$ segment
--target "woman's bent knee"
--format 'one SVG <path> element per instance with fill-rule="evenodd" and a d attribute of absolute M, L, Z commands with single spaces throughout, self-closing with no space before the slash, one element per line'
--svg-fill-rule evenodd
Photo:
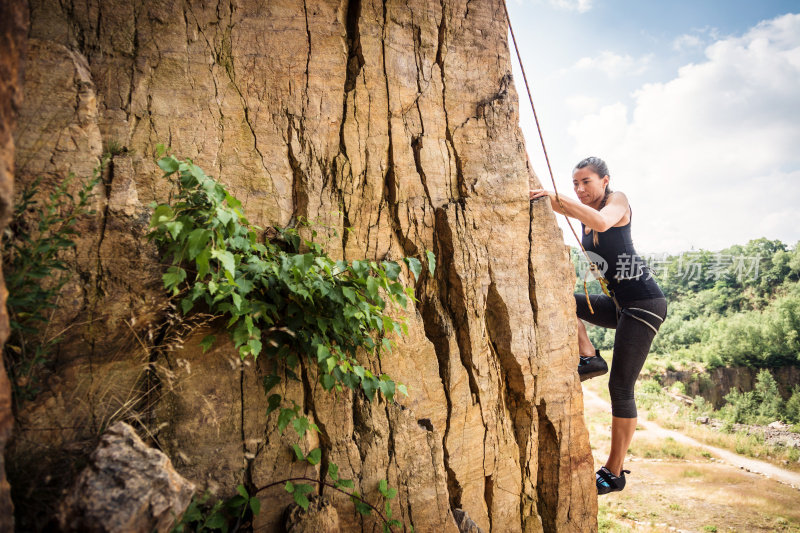
<path fill-rule="evenodd" d="M 609 390 L 612 409 L 612 416 L 620 418 L 637 418 L 637 411 L 633 389 L 623 388 L 616 388 L 609 385 Z"/>

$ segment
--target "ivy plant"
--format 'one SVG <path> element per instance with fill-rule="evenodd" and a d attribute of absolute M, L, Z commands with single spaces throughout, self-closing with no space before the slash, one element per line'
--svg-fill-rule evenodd
<path fill-rule="evenodd" d="M 182 160 L 168 154 L 157 162 L 174 187 L 169 203 L 154 204 L 149 238 L 155 242 L 169 266 L 163 276 L 164 284 L 185 315 L 197 308 L 226 320 L 225 329 L 242 359 L 267 357 L 269 373 L 263 377 L 264 392 L 268 395 L 268 415 L 278 410 L 277 426 L 282 433 L 291 423 L 299 438 L 307 431 L 320 429 L 301 414 L 298 404 L 286 405 L 281 395 L 273 392 L 284 374 L 294 380 L 302 358 L 317 366 L 318 381 L 326 391 L 349 389 L 363 392 L 371 402 L 378 392 L 390 402 L 397 392 L 408 394 L 405 386 L 360 364 L 357 357 L 360 351 L 379 354 L 392 348 L 391 336 L 408 332 L 405 322 L 390 315 L 391 303 L 405 308 L 409 300 L 415 301 L 413 287 L 405 287 L 400 279 L 402 265 L 396 261 L 333 260 L 319 243 L 302 238 L 296 228 L 279 228 L 276 242 L 261 238 L 262 230 L 247 221 L 240 201 L 189 159 Z M 307 509 L 310 485 L 282 479 L 298 504 Z M 336 464 L 329 464 L 327 475 L 334 482 L 322 484 L 340 490 L 353 486 L 352 481 L 338 479 Z M 385 529 L 395 525 L 388 502 L 397 493 L 383 484 L 380 491 L 387 500 L 386 517 L 381 513 Z M 305 455 L 297 444 L 292 447 L 297 459 L 316 465 L 322 460 L 320 448 Z M 402 259 L 416 280 L 422 275 L 422 262 L 416 257 Z M 365 502 L 356 491 L 351 494 L 358 510 L 365 514 L 376 508 Z M 210 335 L 200 341 L 204 351 L 213 345 L 216 336 Z M 428 271 L 434 274 L 435 256 L 426 251 Z M 159 158 L 165 151 L 159 146 Z"/>
<path fill-rule="evenodd" d="M 394 261 L 332 260 L 318 243 L 302 239 L 295 228 L 279 229 L 284 246 L 259 239 L 259 229 L 248 222 L 237 199 L 190 160 L 182 161 L 167 155 L 157 163 L 176 187 L 173 203 L 154 204 L 149 237 L 157 244 L 163 257 L 171 263 L 163 277 L 165 286 L 179 302 L 184 315 L 201 304 L 207 312 L 227 318 L 226 328 L 241 358 L 265 354 L 271 362 L 285 363 L 288 375 L 294 378 L 300 357 L 307 357 L 317 364 L 320 384 L 327 390 L 361 389 L 371 401 L 379 390 L 390 402 L 397 391 L 407 395 L 407 389 L 384 374 L 377 374 L 362 366 L 355 357 L 359 350 L 374 351 L 391 350 L 390 334 L 408 333 L 406 324 L 387 313 L 387 299 L 405 307 L 409 299 L 414 299 L 413 287 L 404 287 L 400 280 L 401 265 Z M 417 279 L 422 269 L 420 260 L 412 257 L 403 259 Z M 276 372 L 263 378 L 266 393 L 281 381 Z M 272 394 L 269 401 L 271 411 L 279 406 L 282 398 Z M 205 351 L 217 340 L 211 335 L 201 341 Z M 433 254 L 428 254 L 430 272 L 435 268 Z M 284 426 L 292 419 L 284 415 Z"/>

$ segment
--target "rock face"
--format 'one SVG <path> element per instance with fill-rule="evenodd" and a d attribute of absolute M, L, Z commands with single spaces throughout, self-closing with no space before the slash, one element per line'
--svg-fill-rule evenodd
<path fill-rule="evenodd" d="M 204 355 L 199 346 L 209 324 L 179 325 L 162 292 L 157 252 L 144 241 L 151 200 L 165 200 L 170 192 L 153 160 L 156 145 L 164 142 L 223 182 L 243 203 L 249 219 L 260 226 L 284 225 L 300 216 L 339 231 L 325 243 L 330 255 L 347 259 L 420 257 L 429 249 L 437 256 L 437 271 L 416 281 L 417 304 L 406 311 L 409 333 L 382 359 L 364 355 L 364 363 L 408 385 L 409 396 L 391 404 L 350 393 L 326 395 L 310 370 L 283 385 L 282 396 L 295 401 L 324 432 L 301 443 L 305 450 L 322 445 L 324 465 L 331 460 L 369 501 L 379 502 L 379 479 L 398 489 L 393 516 L 419 531 L 458 531 L 453 509 L 463 509 L 482 531 L 582 531 L 597 528 L 593 469 L 577 372 L 572 267 L 549 204 L 528 201 L 528 185 L 539 185 L 527 163 L 509 57 L 502 0 L 270 1 L 204 2 L 171 0 L 71 2 L 32 0 L 25 105 L 21 111 L 17 163 L 23 184 L 40 175 L 51 181 L 90 173 L 104 149 L 115 153 L 96 196 L 96 217 L 86 221 L 73 260 L 76 275 L 64 291 L 52 328 L 67 329 L 44 392 L 19 413 L 20 427 L 10 455 L 21 503 L 37 481 L 53 492 L 73 473 L 65 466 L 57 480 L 45 475 L 54 457 L 81 456 L 81 445 L 109 421 L 132 416 L 146 424 L 181 474 L 225 497 L 240 483 L 256 488 L 293 475 L 320 477 L 320 468 L 291 463 L 292 434 L 278 434 L 275 413 L 265 420 L 266 402 L 260 382 L 264 361 L 241 363 L 229 344 L 219 343 Z M 264 492 L 255 527 L 276 532 L 290 496 L 277 487 Z M 347 496 L 324 492 L 337 510 L 342 531 L 380 531 L 380 523 L 356 513 Z M 35 526 L 33 506 L 17 513 Z"/>
<path fill-rule="evenodd" d="M 658 378 L 662 385 L 668 387 L 678 381 L 684 384 L 686 391 L 686 395 L 690 397 L 701 396 L 718 410 L 725 402 L 724 397 L 733 389 L 743 392 L 754 390 L 757 376 L 760 370 L 746 367 L 719 367 L 702 374 L 688 370 L 668 370 Z M 800 382 L 800 368 L 790 366 L 771 369 L 771 373 L 778 385 L 779 391 L 785 401 L 791 396 L 793 387 Z"/>
<path fill-rule="evenodd" d="M 74 486 L 63 503 L 59 515 L 60 531 L 111 533 L 145 533 L 169 531 L 190 503 L 195 487 L 175 472 L 168 458 L 161 452 L 145 445 L 131 426 L 123 422 L 117 422 L 102 436 L 99 446 L 91 456 L 89 464 L 78 477 Z"/>
<path fill-rule="evenodd" d="M 25 36 L 28 23 L 28 12 L 26 2 L 19 0 L 9 0 L 0 3 L 0 233 L 5 229 L 9 215 L 13 210 L 14 160 L 14 143 L 13 134 L 16 124 L 17 112 L 22 100 L 22 83 L 21 68 L 26 42 Z M 4 366 L 0 363 L 0 533 L 14 531 L 13 508 L 9 485 L 6 479 L 5 454 L 6 444 L 11 434 L 13 423 L 11 385 Z M 1 267 L 0 270 L 0 351 L 9 335 L 9 319 L 6 308 L 7 293 Z"/>
<path fill-rule="evenodd" d="M 286 508 L 286 515 L 283 526 L 286 533 L 338 533 L 341 531 L 339 525 L 338 513 L 333 505 L 327 499 L 314 496 L 311 499 L 307 510 L 303 510 L 299 505 L 295 503 Z"/>

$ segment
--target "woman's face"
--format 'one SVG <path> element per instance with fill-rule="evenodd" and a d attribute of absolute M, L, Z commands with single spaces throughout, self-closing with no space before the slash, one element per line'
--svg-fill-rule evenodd
<path fill-rule="evenodd" d="M 593 170 L 589 166 L 574 170 L 573 177 L 573 184 L 575 192 L 579 199 L 583 204 L 595 207 L 601 203 L 605 193 L 605 189 L 610 181 L 608 176 L 601 177 Z"/>

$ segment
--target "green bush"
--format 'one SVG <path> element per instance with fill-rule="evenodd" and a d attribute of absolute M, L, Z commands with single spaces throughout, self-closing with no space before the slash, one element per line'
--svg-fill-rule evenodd
<path fill-rule="evenodd" d="M 784 411 L 784 404 L 778 390 L 777 384 L 772 375 L 766 369 L 762 369 L 757 376 L 754 391 L 741 392 L 733 388 L 725 397 L 725 403 L 720 411 L 721 415 L 731 423 L 754 424 L 768 423 L 781 418 Z"/>
<path fill-rule="evenodd" d="M 657 381 L 652 379 L 648 379 L 641 382 L 640 386 L 642 394 L 655 394 L 657 395 L 662 393 L 662 387 Z"/>
<path fill-rule="evenodd" d="M 800 424 L 800 385 L 796 385 L 793 389 L 792 394 L 785 404 L 784 413 L 784 419 L 787 423 L 794 424 Z"/>

